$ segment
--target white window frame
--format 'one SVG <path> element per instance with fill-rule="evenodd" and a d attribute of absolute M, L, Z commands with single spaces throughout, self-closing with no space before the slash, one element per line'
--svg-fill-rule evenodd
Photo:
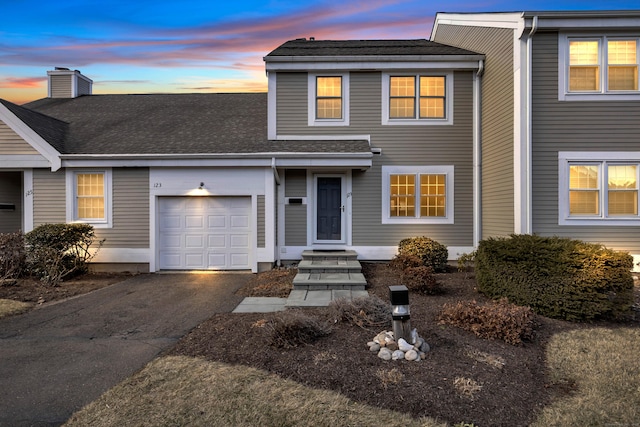
<path fill-rule="evenodd" d="M 426 72 L 404 73 L 390 73 L 386 72 L 382 73 L 382 125 L 418 125 L 422 126 L 437 125 L 453 125 L 454 117 L 453 107 L 454 103 L 453 95 L 454 89 L 454 73 L 451 71 L 424 71 Z M 419 118 L 419 106 L 416 105 L 416 118 L 404 118 L 400 119 L 394 118 L 390 118 L 389 114 L 390 102 L 390 77 L 415 77 L 417 80 L 420 76 L 427 77 L 445 77 L 445 118 Z M 419 98 L 416 93 L 416 104 Z M 416 84 L 416 92 L 420 86 Z"/>
<path fill-rule="evenodd" d="M 640 100 L 640 81 L 638 85 L 639 90 L 627 91 L 608 91 L 608 41 L 623 40 L 636 40 L 636 46 L 637 50 L 636 59 L 640 70 L 640 37 L 619 35 L 611 36 L 597 36 L 585 34 L 560 34 L 558 38 L 558 100 L 563 101 L 610 101 L 631 100 L 636 101 Z M 600 91 L 578 92 L 569 92 L 569 41 L 599 41 L 600 72 L 599 75 L 600 80 L 599 85 Z M 638 74 L 640 80 L 640 71 Z"/>
<path fill-rule="evenodd" d="M 625 165 L 636 164 L 640 176 L 640 152 L 559 152 L 558 181 L 558 225 L 600 226 L 640 226 L 640 205 L 638 211 L 639 215 L 607 217 L 608 203 L 608 184 L 607 165 Z M 599 167 L 599 209 L 600 215 L 589 215 L 571 216 L 569 206 L 570 175 L 569 168 L 573 164 L 582 165 L 595 165 Z"/>
<path fill-rule="evenodd" d="M 350 99 L 349 92 L 350 85 L 349 78 L 349 73 L 330 73 L 308 73 L 308 126 L 349 126 L 349 97 Z M 342 118 L 338 119 L 318 119 L 316 113 L 316 87 L 317 77 L 341 77 L 342 85 Z"/>
<path fill-rule="evenodd" d="M 454 165 L 439 165 L 437 166 L 382 166 L 382 224 L 454 224 Z M 445 175 L 446 179 L 445 197 L 446 197 L 445 217 L 420 217 L 420 211 L 419 176 L 423 174 L 440 174 Z M 395 174 L 412 175 L 416 175 L 416 194 L 415 198 L 416 202 L 415 217 L 392 217 L 390 214 L 390 176 Z"/>
<path fill-rule="evenodd" d="M 78 169 L 66 170 L 66 219 L 68 223 L 86 223 L 91 225 L 95 228 L 112 228 L 112 170 L 109 168 L 101 169 Z M 85 219 L 81 219 L 76 216 L 77 208 L 77 193 L 76 176 L 79 174 L 103 174 L 104 178 L 104 204 L 105 218 L 101 220 L 97 220 L 93 219 L 89 221 Z"/>

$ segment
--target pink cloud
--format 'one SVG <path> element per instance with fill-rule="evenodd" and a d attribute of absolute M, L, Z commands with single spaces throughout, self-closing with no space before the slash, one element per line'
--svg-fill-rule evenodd
<path fill-rule="evenodd" d="M 37 78 L 33 77 L 21 78 L 16 78 L 8 77 L 0 81 L 0 88 L 11 89 L 36 88 L 40 88 L 47 79 L 43 77 L 39 77 Z"/>

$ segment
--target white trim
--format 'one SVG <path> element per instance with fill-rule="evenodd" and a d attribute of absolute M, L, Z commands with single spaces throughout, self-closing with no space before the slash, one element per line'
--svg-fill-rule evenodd
<path fill-rule="evenodd" d="M 370 143 L 371 138 L 370 134 L 364 134 L 360 135 L 277 135 L 276 139 L 285 141 L 288 140 L 294 140 L 292 141 L 301 140 L 299 141 L 306 140 L 331 141 L 352 140 L 366 140 Z"/>
<path fill-rule="evenodd" d="M 560 33 L 558 36 L 558 101 L 634 101 L 636 102 L 640 100 L 640 82 L 637 82 L 639 90 L 631 91 L 608 91 L 607 80 L 608 71 L 607 52 L 607 41 L 619 39 L 632 39 L 636 40 L 636 59 L 638 68 L 640 69 L 640 37 L 636 34 L 627 35 L 621 34 L 610 35 L 604 34 L 602 29 L 597 34 L 589 33 Z M 569 92 L 568 88 L 569 80 L 568 74 L 569 70 L 569 50 L 568 48 L 570 39 L 583 39 L 586 41 L 599 41 L 599 63 L 600 71 L 599 75 L 600 83 L 600 87 L 599 91 L 587 92 Z"/>
<path fill-rule="evenodd" d="M 5 106 L 0 102 L 0 119 L 25 141 L 41 154 L 50 163 L 46 166 L 51 168 L 51 170 L 55 172 L 61 167 L 60 153 L 55 149 L 39 135 L 22 121 Z"/>
<path fill-rule="evenodd" d="M 410 125 L 426 126 L 441 125 L 454 125 L 454 73 L 450 71 L 439 73 L 430 70 L 416 73 L 401 72 L 395 73 L 382 72 L 382 93 L 382 114 L 381 125 L 399 125 L 403 126 Z M 421 76 L 445 76 L 445 119 L 435 118 L 390 119 L 389 114 L 390 76 L 412 76 L 416 77 Z M 416 114 L 419 114 L 418 96 L 416 94 Z M 417 86 L 415 91 L 419 90 Z M 476 63 L 476 69 L 478 68 Z"/>
<path fill-rule="evenodd" d="M 23 180 L 23 185 L 22 189 L 23 193 L 23 209 L 22 216 L 23 232 L 26 233 L 34 229 L 34 201 L 33 178 L 33 169 L 27 169 L 22 172 Z"/>
<path fill-rule="evenodd" d="M 440 24 L 445 25 L 472 26 L 515 29 L 522 29 L 524 24 L 523 14 L 518 11 L 513 13 L 471 13 L 467 14 L 447 13 L 437 13 L 433 27 L 430 39 L 435 41 L 437 30 Z"/>
<path fill-rule="evenodd" d="M 97 254 L 91 261 L 95 263 L 149 263 L 151 251 L 150 248 L 123 248 L 120 247 L 116 248 L 100 248 L 97 253 Z"/>
<path fill-rule="evenodd" d="M 638 169 L 640 172 L 640 151 L 635 152 L 558 152 L 558 225 L 571 226 L 636 226 L 640 225 L 640 212 L 638 216 L 622 218 L 616 217 L 605 217 L 605 208 L 607 201 L 606 173 L 604 173 L 604 167 L 608 162 L 626 164 L 638 163 Z M 569 212 L 569 167 L 570 163 L 581 163 L 579 162 L 592 163 L 599 166 L 600 170 L 599 182 L 600 198 L 600 216 L 584 217 L 570 217 Z"/>
<path fill-rule="evenodd" d="M 334 249 L 343 250 L 354 250 L 358 255 L 358 260 L 365 261 L 387 261 L 392 259 L 398 252 L 398 246 L 355 246 L 345 245 Z M 283 246 L 281 249 L 282 260 L 287 261 L 297 261 L 302 259 L 302 252 L 306 250 L 314 250 L 313 246 Z M 456 261 L 462 254 L 467 254 L 476 249 L 472 246 L 448 246 L 448 261 Z"/>
<path fill-rule="evenodd" d="M 277 133 L 277 75 L 274 71 L 274 73 L 267 73 L 268 79 L 268 107 L 267 111 L 268 121 L 268 139 L 271 140 L 277 139 L 276 135 Z"/>
<path fill-rule="evenodd" d="M 482 154 L 482 133 L 481 110 L 482 88 L 482 77 L 480 72 L 474 73 L 473 80 L 473 244 L 476 248 L 481 239 L 482 221 L 481 209 L 482 207 L 482 186 L 481 180 L 482 168 L 481 164 Z"/>
<path fill-rule="evenodd" d="M 301 57 L 293 56 L 281 57 L 276 61 L 270 59 L 266 64 L 266 72 L 281 71 L 309 71 L 313 72 L 330 71 L 340 72 L 351 70 L 418 70 L 425 69 L 466 70 L 473 70 L 478 68 L 478 61 L 484 59 L 482 55 L 471 54 L 467 55 L 431 55 L 396 57 L 367 56 L 346 58 L 337 56 L 317 57 Z"/>
<path fill-rule="evenodd" d="M 65 173 L 66 185 L 66 222 L 71 223 L 79 222 L 91 224 L 95 228 L 112 228 L 112 208 L 113 202 L 112 171 L 109 167 L 102 169 L 66 169 Z M 76 209 L 76 194 L 77 190 L 75 177 L 79 174 L 84 174 L 101 173 L 104 177 L 104 210 L 105 218 L 102 220 L 95 220 L 89 221 L 85 219 L 80 219 L 75 217 Z"/>
<path fill-rule="evenodd" d="M 381 224 L 454 224 L 454 197 L 455 193 L 454 188 L 454 165 L 438 165 L 436 166 L 382 166 L 382 199 Z M 419 205 L 420 204 L 419 195 L 416 190 L 415 202 L 416 217 L 390 217 L 390 174 L 415 174 L 417 178 L 422 174 L 444 174 L 446 177 L 446 201 L 446 217 L 421 217 L 417 216 L 420 210 Z M 416 189 L 419 188 L 419 179 L 416 180 Z"/>
<path fill-rule="evenodd" d="M 350 110 L 349 106 L 350 92 L 350 73 L 308 73 L 308 126 L 349 126 L 349 116 Z M 340 119 L 320 119 L 316 118 L 316 89 L 317 77 L 341 77 L 341 90 L 342 110 Z"/>

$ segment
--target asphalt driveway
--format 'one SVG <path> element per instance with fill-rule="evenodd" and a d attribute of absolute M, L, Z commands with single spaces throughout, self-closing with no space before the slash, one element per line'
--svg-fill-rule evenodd
<path fill-rule="evenodd" d="M 53 426 L 63 424 L 71 414 L 135 372 L 172 345 L 188 331 L 215 313 L 231 312 L 243 298 L 233 294 L 251 278 L 250 273 L 225 273 L 221 274 L 152 274 L 136 276 L 114 285 L 71 299 L 34 310 L 23 315 L 0 319 L 0 426 Z"/>

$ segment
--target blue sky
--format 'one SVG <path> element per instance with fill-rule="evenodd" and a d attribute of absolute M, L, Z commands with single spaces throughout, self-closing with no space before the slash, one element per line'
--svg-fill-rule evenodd
<path fill-rule="evenodd" d="M 263 56 L 286 40 L 313 36 L 317 39 L 384 39 L 428 38 L 436 12 L 470 12 L 556 10 L 638 9 L 637 0 L 592 1 L 548 0 L 458 0 L 440 1 L 418 0 L 313 0 L 295 2 L 280 0 L 222 2 L 207 0 L 166 1 L 162 0 L 65 0 L 54 2 L 38 0 L 0 0 L 3 19 L 0 25 L 0 97 L 19 104 L 47 96 L 46 72 L 57 66 L 80 70 L 94 81 L 94 94 L 121 93 L 160 93 L 266 91 Z"/>

